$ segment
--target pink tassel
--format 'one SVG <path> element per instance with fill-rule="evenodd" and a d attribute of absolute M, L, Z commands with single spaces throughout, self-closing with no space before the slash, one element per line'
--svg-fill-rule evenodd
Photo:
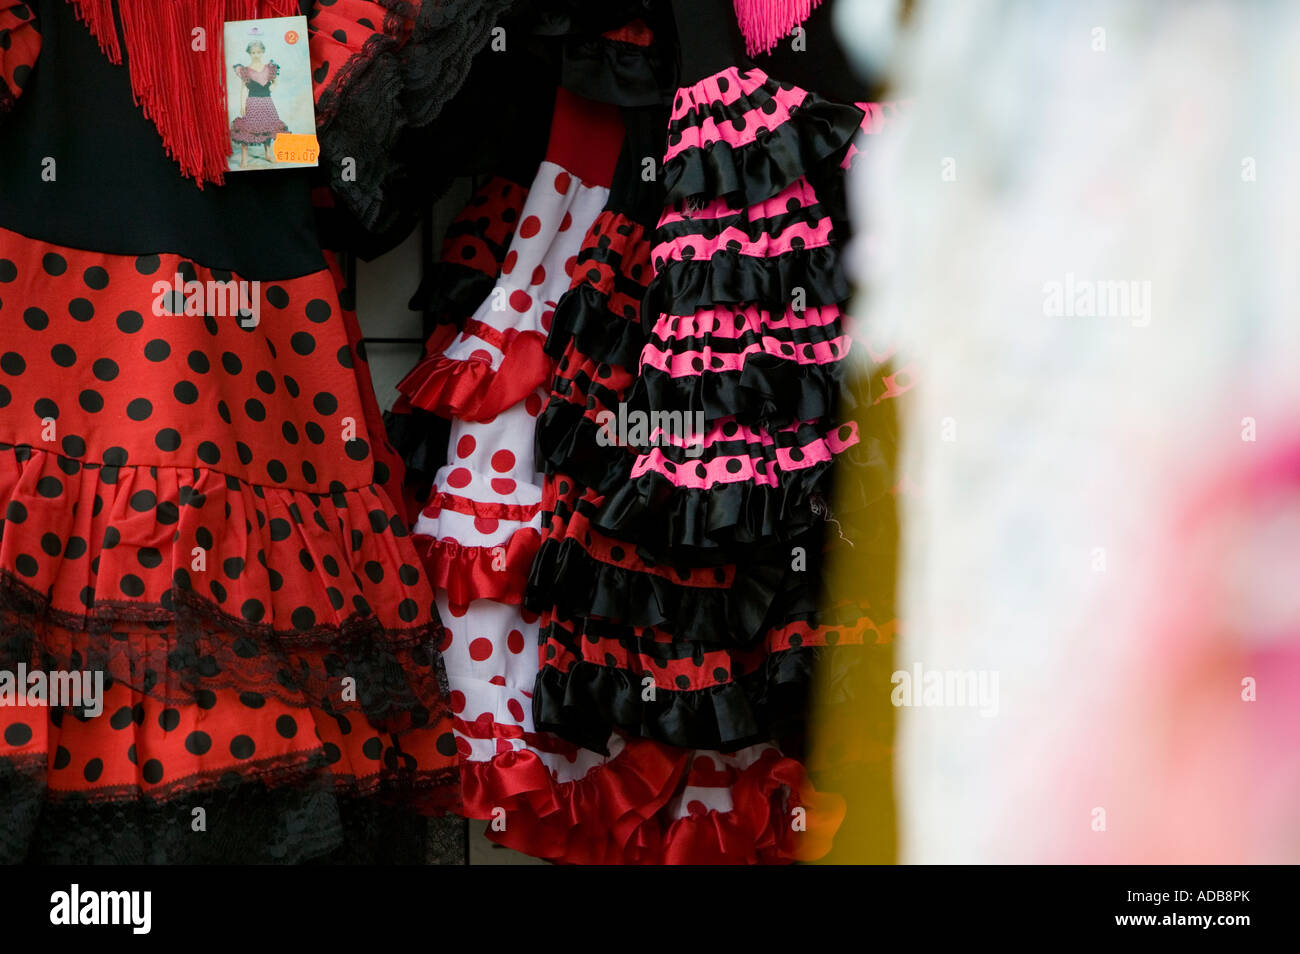
<path fill-rule="evenodd" d="M 226 21 L 295 15 L 298 11 L 297 0 L 117 0 L 134 102 L 157 127 L 167 154 L 179 164 L 182 174 L 195 180 L 201 189 L 206 182 L 223 184 L 231 146 L 226 107 L 226 82 L 222 31 Z M 117 39 L 118 24 L 113 17 L 113 0 L 69 0 L 111 63 L 122 64 L 123 55 Z M 195 28 L 202 28 L 206 35 L 206 50 L 193 50 Z"/>
<path fill-rule="evenodd" d="M 794 27 L 804 22 L 820 4 L 822 0 L 733 0 L 737 20 L 745 40 L 747 53 L 751 56 L 770 51 L 783 39 L 789 36 Z"/>

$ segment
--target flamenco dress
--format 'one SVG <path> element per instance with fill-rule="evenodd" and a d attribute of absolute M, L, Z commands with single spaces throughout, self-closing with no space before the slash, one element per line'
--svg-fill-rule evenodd
<path fill-rule="evenodd" d="M 740 75 L 731 11 L 724 8 L 678 10 L 685 76 L 671 112 L 665 161 L 666 201 L 650 251 L 653 274 L 641 318 L 644 342 L 628 404 L 643 413 L 676 412 L 707 421 L 702 448 L 673 438 L 634 454 L 624 479 L 609 482 L 610 496 L 585 509 L 583 535 L 616 541 L 600 549 L 623 566 L 600 574 L 606 590 L 577 626 L 555 626 L 535 699 L 546 728 L 591 745 L 609 726 L 679 745 L 734 750 L 776 734 L 792 735 L 818 641 L 857 638 L 852 620 L 837 621 L 829 634 L 814 625 L 819 524 L 814 502 L 824 489 L 831 459 L 858 441 L 854 426 L 826 423 L 837 395 L 840 363 L 849 350 L 837 304 L 848 295 L 828 219 L 801 173 L 845 150 L 862 114 L 767 80 L 755 67 Z M 794 547 L 812 550 L 811 567 L 789 571 Z M 660 689 L 651 703 L 633 691 L 648 673 Z M 629 579 L 641 581 L 636 597 L 627 599 Z M 807 307 L 790 306 L 797 285 Z M 718 136 L 723 120 L 739 136 Z M 616 578 L 623 595 L 610 596 Z"/>
<path fill-rule="evenodd" d="M 855 422 L 833 423 L 846 394 L 842 364 L 851 342 L 839 307 L 847 295 L 833 224 L 805 175 L 841 161 L 863 114 L 771 80 L 754 67 L 740 69 L 730 9 L 677 8 L 685 74 L 669 122 L 664 178 L 668 196 L 656 231 L 645 225 L 643 245 L 652 276 L 636 335 L 615 318 L 596 336 L 591 305 L 561 302 L 551 340 L 565 323 L 577 328 L 561 363 L 545 419 L 587 418 L 558 437 L 539 429 L 539 448 L 556 479 L 554 504 L 546 500 L 551 529 L 539 552 L 529 591 L 531 605 L 552 607 L 534 699 L 536 726 L 592 749 L 607 735 L 654 740 L 684 751 L 711 776 L 730 760 L 751 760 L 774 794 L 784 788 L 773 779 L 799 780 L 784 790 L 820 800 L 818 827 L 824 838 L 803 841 L 798 857 L 816 856 L 838 823 L 834 797 L 813 794 L 796 756 L 805 747 L 804 715 L 815 672 L 829 649 L 877 643 L 889 628 L 887 607 L 871 611 L 859 601 L 822 606 L 818 583 L 832 464 L 860 443 Z M 700 414 L 708 424 L 703 449 L 668 440 L 651 449 L 611 448 L 595 440 L 596 414 L 624 400 L 637 411 Z M 658 815 L 663 837 L 675 810 L 725 832 L 727 786 L 718 786 L 715 801 L 677 798 Z M 780 838 L 783 822 L 778 812 L 756 829 Z M 792 860 L 792 849 L 746 860 Z M 804 566 L 791 567 L 795 547 L 808 550 Z M 752 753 L 765 752 L 783 768 L 777 773 Z M 694 857 L 715 858 L 701 844 Z M 570 307 L 584 318 L 568 321 Z"/>
<path fill-rule="evenodd" d="M 278 77 L 279 67 L 273 60 L 256 70 L 244 65 L 236 66 L 235 73 L 248 90 L 245 109 L 242 115 L 233 120 L 231 137 L 234 143 L 245 145 L 255 144 L 264 145 L 273 141 L 277 135 L 288 131 L 287 125 L 281 120 L 271 96 L 271 87 Z"/>
<path fill-rule="evenodd" d="M 663 203 L 662 187 L 647 191 L 636 169 L 616 177 L 611 206 L 592 229 L 577 265 L 574 289 L 560 302 L 547 348 L 558 360 L 551 398 L 538 430 L 538 466 L 547 472 L 543 504 L 546 535 L 533 568 L 526 603 L 543 611 L 543 657 L 534 699 L 536 725 L 596 752 L 605 750 L 605 736 L 625 744 L 640 734 L 687 769 L 674 783 L 674 795 L 641 831 L 652 850 L 642 856 L 675 861 L 776 861 L 815 856 L 827 848 L 825 841 L 789 839 L 783 811 L 802 801 L 823 835 L 837 825 L 835 801 L 814 792 L 798 764 L 764 742 L 769 731 L 734 718 L 746 708 L 737 676 L 753 681 L 728 655 L 672 636 L 670 632 L 744 629 L 752 637 L 765 615 L 763 597 L 770 598 L 781 569 L 759 568 L 766 579 L 737 581 L 735 566 L 692 567 L 654 558 L 643 559 L 636 545 L 604 534 L 590 524 L 607 494 L 626 482 L 636 454 L 597 438 L 601 416 L 626 400 L 645 341 L 639 304 L 652 273 L 653 224 Z M 656 136 L 624 149 L 635 159 L 662 151 L 662 118 Z M 756 854 L 752 846 L 770 841 L 774 849 Z M 654 701 L 646 705 L 646 684 L 653 685 Z M 748 797 L 756 788 L 765 792 L 761 800 Z M 766 652 L 747 653 L 761 664 Z"/>
<path fill-rule="evenodd" d="M 41 0 L 34 11 L 8 2 L 0 21 L 17 40 L 0 49 L 7 92 L 0 119 L 0 318 L 8 332 L 0 367 L 0 669 L 103 672 L 102 714 L 84 706 L 0 707 L 0 860 L 52 862 L 254 862 L 421 860 L 418 816 L 456 807 L 458 774 L 434 593 L 400 512 L 400 462 L 385 444 L 354 318 L 340 297 L 341 276 L 315 240 L 309 175 L 301 170 L 224 178 L 230 135 L 222 115 L 197 118 L 203 89 L 220 87 L 220 61 L 196 60 L 194 82 L 148 93 L 150 27 L 135 19 L 123 27 L 90 5 Z M 224 315 L 191 289 L 246 281 L 256 305 Z M 197 150 L 172 125 L 188 102 L 204 135 Z M 353 4 L 373 25 L 395 27 L 377 4 Z M 217 18 L 246 19 L 254 5 L 230 0 Z M 297 12 L 296 4 L 258 4 L 261 16 Z M 352 93 L 339 82 L 316 87 L 345 102 Z M 58 164 L 55 177 L 38 179 L 46 156 Z M 408 29 L 385 41 L 392 50 L 411 37 Z M 337 75 L 365 77 L 358 62 Z"/>
<path fill-rule="evenodd" d="M 446 459 L 415 528 L 417 544 L 435 581 L 448 630 L 444 643 L 462 770 L 463 803 L 466 816 L 500 820 L 488 830 L 496 841 L 549 858 L 579 863 L 618 860 L 673 766 L 666 760 L 631 754 L 610 771 L 604 757 L 533 730 L 530 693 L 537 668 L 538 615 L 519 605 L 539 536 L 541 491 L 533 463 L 533 433 L 553 364 L 542 348 L 558 298 L 568 287 L 582 238 L 604 203 L 621 133 L 617 110 L 559 91 L 549 147 L 530 186 L 496 282 L 453 341 L 436 334 L 426 357 L 399 386 L 413 407 L 448 415 L 453 420 Z"/>

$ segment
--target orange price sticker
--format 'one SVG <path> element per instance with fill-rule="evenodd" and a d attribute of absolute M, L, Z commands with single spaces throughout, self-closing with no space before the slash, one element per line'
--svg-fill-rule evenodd
<path fill-rule="evenodd" d="M 319 154 L 319 145 L 317 137 L 313 134 L 303 134 L 281 133 L 276 136 L 273 146 L 274 154 L 277 162 L 301 163 L 313 165 L 317 165 Z"/>
<path fill-rule="evenodd" d="M 299 35 L 297 31 L 293 30 L 289 30 L 285 35 L 285 42 L 289 45 L 293 45 L 297 43 L 299 39 Z"/>

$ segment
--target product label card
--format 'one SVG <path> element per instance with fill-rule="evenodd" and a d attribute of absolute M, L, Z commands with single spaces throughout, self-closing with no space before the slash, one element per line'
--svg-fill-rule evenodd
<path fill-rule="evenodd" d="M 314 103 L 306 16 L 231 21 L 224 24 L 224 47 L 231 150 L 228 165 L 231 172 L 318 166 L 319 147 L 315 133 Z"/>

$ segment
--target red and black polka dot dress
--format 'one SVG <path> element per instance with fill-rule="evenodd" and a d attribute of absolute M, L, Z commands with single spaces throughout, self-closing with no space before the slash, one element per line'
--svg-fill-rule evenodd
<path fill-rule="evenodd" d="M 354 318 L 346 309 L 339 273 L 314 244 L 308 179 L 293 171 L 239 177 L 201 189 L 180 176 L 132 101 L 126 67 L 109 65 L 69 5 L 48 0 L 39 6 L 45 47 L 7 117 L 0 152 L 0 518 L 0 672 L 88 673 L 103 679 L 100 699 L 0 706 L 0 860 L 62 862 L 236 862 L 412 858 L 420 843 L 404 809 L 432 812 L 456 806 L 457 758 L 448 705 L 434 592 L 400 510 L 400 463 L 386 446 Z M 35 49 L 30 37 L 0 48 L 7 75 L 22 74 L 10 54 Z M 43 155 L 58 162 L 58 178 L 36 186 Z M 247 294 L 237 307 L 220 293 L 232 285 Z M 100 122 L 112 125 L 113 138 L 90 136 Z"/>

